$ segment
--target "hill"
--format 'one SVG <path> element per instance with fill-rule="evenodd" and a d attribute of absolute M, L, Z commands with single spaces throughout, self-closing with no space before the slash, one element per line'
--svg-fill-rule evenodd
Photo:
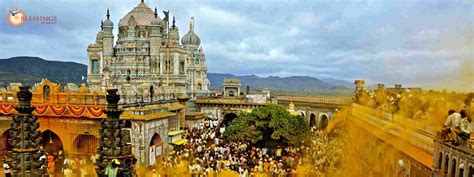
<path fill-rule="evenodd" d="M 224 78 L 238 78 L 241 80 L 242 90 L 248 85 L 253 89 L 261 89 L 266 88 L 271 90 L 274 92 L 281 92 L 299 94 L 312 94 L 349 95 L 353 93 L 352 87 L 347 87 L 353 85 L 346 81 L 339 80 L 333 79 L 329 79 L 331 83 L 326 82 L 317 78 L 306 76 L 301 76 L 281 77 L 275 76 L 265 77 L 261 77 L 253 75 L 242 76 L 238 76 L 230 74 L 226 74 L 208 73 L 208 78 L 211 83 L 211 89 L 218 90 L 222 88 Z"/>
<path fill-rule="evenodd" d="M 78 84 L 82 83 L 82 76 L 86 76 L 87 72 L 87 66 L 79 63 L 71 62 L 51 61 L 45 60 L 41 58 L 35 57 L 14 57 L 6 59 L 1 59 L 0 62 L 0 83 L 7 84 L 11 82 L 21 82 L 27 84 L 34 83 L 39 81 L 43 78 L 47 78 L 51 81 L 64 84 L 65 83 L 72 82 Z"/>
<path fill-rule="evenodd" d="M 13 82 L 20 82 L 24 84 L 31 85 L 35 83 L 40 82 L 42 78 L 47 78 L 52 81 L 63 84 L 71 82 L 78 84 L 83 83 L 82 76 L 86 76 L 87 72 L 87 66 L 83 64 L 72 62 L 51 61 L 36 57 L 13 57 L 6 59 L 0 59 L 0 86 L 4 87 Z M 303 94 L 330 94 L 347 95 L 352 94 L 352 83 L 340 80 L 325 78 L 321 79 L 305 76 L 277 77 L 279 76 L 261 77 L 255 75 L 239 76 L 228 74 L 208 73 L 208 78 L 211 84 L 211 89 L 218 90 L 222 89 L 223 82 L 224 78 L 240 78 L 243 90 L 248 84 L 252 90 L 266 88 L 276 92 Z"/>

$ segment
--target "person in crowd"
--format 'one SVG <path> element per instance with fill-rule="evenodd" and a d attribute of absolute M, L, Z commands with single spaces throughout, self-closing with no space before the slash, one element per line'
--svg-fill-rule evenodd
<path fill-rule="evenodd" d="M 50 176 L 54 176 L 56 167 L 55 164 L 55 156 L 54 158 L 53 154 L 50 154 L 48 157 L 48 164 L 47 168 L 48 166 L 47 170 L 48 168 L 48 173 Z"/>
<path fill-rule="evenodd" d="M 105 175 L 107 175 L 107 177 L 117 177 L 119 171 L 120 161 L 116 159 L 113 159 L 109 165 L 107 167 L 105 171 Z"/>
<path fill-rule="evenodd" d="M 461 118 L 460 123 L 460 130 L 459 137 L 464 140 L 466 140 L 470 138 L 470 134 L 472 131 L 472 127 L 471 122 L 472 122 L 470 117 L 468 117 L 465 110 L 461 110 L 460 113 Z"/>
<path fill-rule="evenodd" d="M 65 162 L 63 165 L 63 175 L 66 177 L 73 177 L 74 175 L 74 174 L 71 168 L 70 164 Z"/>
<path fill-rule="evenodd" d="M 457 111 L 453 110 L 449 110 L 448 113 L 447 119 L 445 121 L 443 125 L 443 127 L 441 131 L 443 140 L 446 141 L 450 141 L 452 140 L 450 135 L 451 133 L 451 129 L 453 124 L 453 120 L 452 120 L 454 116 L 452 115 Z"/>
<path fill-rule="evenodd" d="M 6 160 L 3 160 L 3 166 L 5 177 L 11 177 L 12 176 L 10 167 L 6 162 Z"/>
<path fill-rule="evenodd" d="M 121 168 L 118 176 L 121 177 L 132 177 L 134 173 L 132 169 L 133 161 L 133 159 L 126 158 L 125 162 L 122 168 Z"/>
<path fill-rule="evenodd" d="M 460 142 L 458 134 L 459 134 L 460 130 L 460 125 L 461 117 L 460 113 L 450 111 L 447 113 L 450 113 L 444 124 L 445 127 L 449 128 L 449 131 L 447 131 L 450 135 L 450 140 L 454 145 L 458 145 Z"/>
<path fill-rule="evenodd" d="M 59 150 L 58 154 L 55 159 L 55 165 L 56 163 L 55 172 L 57 174 L 61 174 L 63 169 L 64 159 L 64 155 L 62 150 Z"/>

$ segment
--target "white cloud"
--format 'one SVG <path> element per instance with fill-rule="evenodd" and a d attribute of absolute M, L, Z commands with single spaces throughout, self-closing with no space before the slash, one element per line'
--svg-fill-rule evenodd
<path fill-rule="evenodd" d="M 426 30 L 422 30 L 415 34 L 413 37 L 414 40 L 422 42 L 429 42 L 429 41 L 437 39 L 440 33 L 438 30 L 434 29 L 424 29 Z"/>
<path fill-rule="evenodd" d="M 292 37 L 296 36 L 300 34 L 300 29 L 296 27 L 291 27 L 289 31 L 288 29 L 288 31 L 284 33 L 285 36 Z"/>
<path fill-rule="evenodd" d="M 342 26 L 341 22 L 340 20 L 336 20 L 330 23 L 330 24 L 326 26 L 326 29 L 331 32 L 339 30 Z"/>
<path fill-rule="evenodd" d="M 323 17 L 315 15 L 313 12 L 300 12 L 302 13 L 298 13 L 295 18 L 295 22 L 298 26 L 299 25 L 306 27 L 318 27 L 320 23 L 323 19 Z"/>

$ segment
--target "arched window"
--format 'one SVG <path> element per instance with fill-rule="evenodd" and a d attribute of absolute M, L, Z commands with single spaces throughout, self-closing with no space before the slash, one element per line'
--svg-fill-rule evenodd
<path fill-rule="evenodd" d="M 184 62 L 180 62 L 180 74 L 184 74 L 185 71 L 184 68 L 185 63 Z"/>
<path fill-rule="evenodd" d="M 86 134 L 81 134 L 77 136 L 73 142 L 74 146 L 75 153 L 82 154 L 95 154 L 98 146 L 98 139 L 94 135 Z"/>
<path fill-rule="evenodd" d="M 197 89 L 200 90 L 202 90 L 202 84 L 200 83 L 197 84 Z"/>
<path fill-rule="evenodd" d="M 328 121 L 329 121 L 327 116 L 325 114 L 321 116 L 320 121 L 321 119 L 320 127 L 321 129 L 325 129 L 327 127 L 328 123 Z"/>
<path fill-rule="evenodd" d="M 46 101 L 44 102 L 49 101 L 50 89 L 49 85 L 45 85 L 43 88 L 43 100 Z"/>
<path fill-rule="evenodd" d="M 309 123 L 310 127 L 312 127 L 316 126 L 316 118 L 315 114 L 311 113 L 310 116 L 310 122 Z"/>

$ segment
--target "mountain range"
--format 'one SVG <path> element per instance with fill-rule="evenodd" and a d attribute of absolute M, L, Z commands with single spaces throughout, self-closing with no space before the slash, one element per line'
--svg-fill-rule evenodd
<path fill-rule="evenodd" d="M 83 64 L 72 62 L 66 62 L 45 60 L 38 57 L 22 57 L 14 57 L 6 59 L 0 59 L 0 86 L 5 87 L 12 82 L 20 82 L 26 85 L 32 85 L 41 81 L 42 78 L 47 78 L 52 81 L 63 84 L 71 82 L 79 85 L 83 83 L 82 76 L 87 76 L 87 66 Z M 329 94 L 348 95 L 352 93 L 353 84 L 346 81 L 329 78 L 323 78 L 319 79 L 314 77 L 304 76 L 278 77 L 279 76 L 261 77 L 254 75 L 239 76 L 228 74 L 208 73 L 208 78 L 211 84 L 210 87 L 214 90 L 221 90 L 224 78 L 240 78 L 243 90 L 247 85 L 253 90 L 266 88 L 276 92 L 280 92 L 300 94 Z"/>

